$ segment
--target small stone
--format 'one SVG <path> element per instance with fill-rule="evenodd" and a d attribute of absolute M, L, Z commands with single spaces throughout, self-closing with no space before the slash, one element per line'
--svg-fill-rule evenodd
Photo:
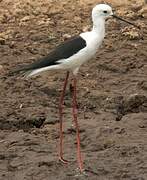
<path fill-rule="evenodd" d="M 0 37 L 0 43 L 1 45 L 5 45 L 5 41 L 7 41 L 5 39 Z"/>
<path fill-rule="evenodd" d="M 81 17 L 77 16 L 75 16 L 74 19 L 76 21 L 81 21 Z"/>
<path fill-rule="evenodd" d="M 90 28 L 90 26 L 88 25 L 83 27 L 83 32 L 85 32 L 89 30 Z"/>
<path fill-rule="evenodd" d="M 22 21 L 20 22 L 25 22 L 30 20 L 30 16 L 26 16 L 20 20 Z"/>
<path fill-rule="evenodd" d="M 64 34 L 63 36 L 64 40 L 71 38 L 71 35 L 67 34 Z"/>
<path fill-rule="evenodd" d="M 145 128 L 147 127 L 143 124 L 139 124 L 139 126 L 138 124 L 139 128 Z"/>
<path fill-rule="evenodd" d="M 25 130 L 21 129 L 17 131 L 20 133 L 24 133 L 24 131 Z"/>
<path fill-rule="evenodd" d="M 15 46 L 15 42 L 13 40 L 9 45 L 10 48 L 14 48 Z"/>
<path fill-rule="evenodd" d="M 23 104 L 20 104 L 19 108 L 22 109 L 23 108 Z"/>

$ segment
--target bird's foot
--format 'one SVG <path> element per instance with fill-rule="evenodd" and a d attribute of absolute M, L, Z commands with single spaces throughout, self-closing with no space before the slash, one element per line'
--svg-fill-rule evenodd
<path fill-rule="evenodd" d="M 70 162 L 64 159 L 64 158 L 60 156 L 59 159 L 59 161 L 63 163 L 64 164 L 68 164 Z"/>

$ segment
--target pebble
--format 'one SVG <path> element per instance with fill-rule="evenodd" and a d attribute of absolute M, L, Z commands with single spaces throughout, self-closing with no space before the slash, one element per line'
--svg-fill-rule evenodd
<path fill-rule="evenodd" d="M 0 37 L 0 43 L 1 45 L 5 45 L 6 40 L 5 39 Z"/>

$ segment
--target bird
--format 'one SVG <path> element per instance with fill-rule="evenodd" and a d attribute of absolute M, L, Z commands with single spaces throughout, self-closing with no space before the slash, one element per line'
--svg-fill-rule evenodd
<path fill-rule="evenodd" d="M 65 80 L 63 85 L 63 89 L 60 97 L 59 108 L 59 150 L 58 155 L 61 162 L 66 164 L 70 162 L 63 158 L 63 110 L 64 98 L 67 85 L 70 73 L 72 74 L 73 78 L 72 104 L 72 108 L 73 120 L 75 124 L 76 131 L 77 151 L 77 161 L 78 167 L 81 173 L 84 171 L 83 163 L 83 159 L 81 154 L 80 139 L 79 127 L 78 120 L 77 95 L 76 90 L 77 92 L 77 86 L 76 88 L 77 80 L 77 75 L 81 66 L 86 62 L 94 57 L 103 41 L 105 36 L 105 22 L 107 18 L 111 17 L 116 18 L 132 25 L 139 27 L 138 26 L 114 14 L 111 6 L 107 4 L 97 4 L 92 10 L 92 21 L 93 25 L 91 31 L 84 32 L 65 41 L 60 44 L 46 56 L 42 58 L 31 64 L 20 67 L 15 69 L 15 73 L 23 72 L 27 78 L 40 74 L 45 71 L 54 70 L 66 70 L 66 75 Z"/>

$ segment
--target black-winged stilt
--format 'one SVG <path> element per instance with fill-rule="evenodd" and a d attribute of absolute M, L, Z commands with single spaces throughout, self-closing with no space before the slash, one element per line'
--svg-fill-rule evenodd
<path fill-rule="evenodd" d="M 105 4 L 99 4 L 94 7 L 92 11 L 92 15 L 93 27 L 91 31 L 82 33 L 78 36 L 74 37 L 69 40 L 68 40 L 56 47 L 53 51 L 49 53 L 49 55 L 34 63 L 21 68 L 16 69 L 15 72 L 20 72 L 20 71 L 24 72 L 26 77 L 30 77 L 38 74 L 45 71 L 50 70 L 56 70 L 60 69 L 68 71 L 67 72 L 60 100 L 59 107 L 60 136 L 59 149 L 59 158 L 63 163 L 67 163 L 69 161 L 66 161 L 63 157 L 63 121 L 62 123 L 63 117 L 63 104 L 65 92 L 70 72 L 73 74 L 73 97 L 72 95 L 73 101 L 73 116 L 76 128 L 77 146 L 77 156 L 78 166 L 81 172 L 83 171 L 83 163 L 81 155 L 80 146 L 80 142 L 79 127 L 77 119 L 77 111 L 76 88 L 76 76 L 78 72 L 81 65 L 93 57 L 96 53 L 104 38 L 105 34 L 105 19 L 112 16 L 113 17 L 119 19 L 128 23 L 135 26 L 137 26 L 113 14 L 112 9 L 109 5 Z"/>

